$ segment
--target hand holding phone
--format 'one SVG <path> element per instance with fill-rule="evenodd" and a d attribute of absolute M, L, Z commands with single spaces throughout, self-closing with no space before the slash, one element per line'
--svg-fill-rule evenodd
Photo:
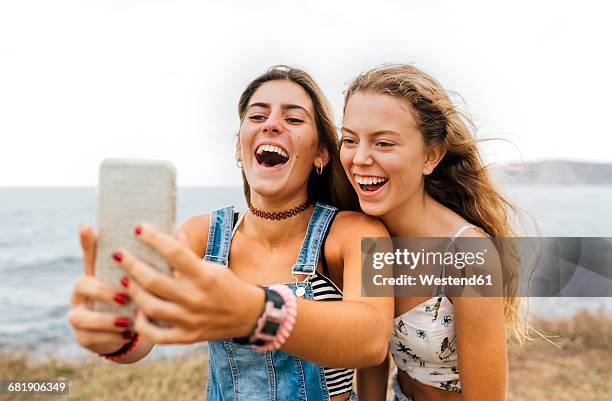
<path fill-rule="evenodd" d="M 68 320 L 74 331 L 77 343 L 86 348 L 96 353 L 103 354 L 111 353 L 119 349 L 132 338 L 133 333 L 126 327 L 116 323 L 125 321 L 126 317 L 110 313 L 93 311 L 93 300 L 110 304 L 117 304 L 116 295 L 124 293 L 119 285 L 112 285 L 96 278 L 94 264 L 97 238 L 91 227 L 82 224 L 79 228 L 79 234 L 83 257 L 83 274 L 76 281 L 71 294 L 71 308 L 68 314 Z"/>

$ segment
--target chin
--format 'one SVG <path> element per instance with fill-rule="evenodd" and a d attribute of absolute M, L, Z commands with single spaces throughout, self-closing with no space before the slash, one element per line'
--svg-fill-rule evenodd
<path fill-rule="evenodd" d="M 378 217 L 382 216 L 388 212 L 388 208 L 384 206 L 384 202 L 380 202 L 362 201 L 360 198 L 360 206 L 364 213 L 371 216 Z"/>
<path fill-rule="evenodd" d="M 273 197 L 280 193 L 284 186 L 279 184 L 280 185 L 267 185 L 262 183 L 258 185 L 249 184 L 252 193 L 256 193 L 260 196 L 265 197 Z"/>

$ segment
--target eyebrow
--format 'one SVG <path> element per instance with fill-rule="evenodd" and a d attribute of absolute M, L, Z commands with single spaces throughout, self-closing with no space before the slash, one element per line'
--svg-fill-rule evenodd
<path fill-rule="evenodd" d="M 281 109 L 284 110 L 289 110 L 296 109 L 304 111 L 308 116 L 312 118 L 311 113 L 305 108 L 299 105 L 295 104 L 284 103 L 282 104 L 281 105 Z M 253 107 L 260 107 L 264 108 L 271 109 L 271 105 L 268 103 L 260 102 L 256 102 L 251 104 L 246 108 L 249 109 Z"/>
<path fill-rule="evenodd" d="M 384 134 L 388 134 L 398 136 L 401 134 L 397 132 L 392 130 L 377 130 L 379 131 L 375 131 L 368 134 L 370 136 L 375 136 L 373 137 L 379 136 Z M 359 136 L 358 135 L 358 134 L 352 130 L 344 126 L 342 128 L 341 126 L 341 131 L 345 131 L 351 134 Z"/>

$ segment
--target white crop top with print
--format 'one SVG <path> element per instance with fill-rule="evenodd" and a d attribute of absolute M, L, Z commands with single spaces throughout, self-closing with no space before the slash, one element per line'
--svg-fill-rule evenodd
<path fill-rule="evenodd" d="M 424 384 L 454 392 L 461 392 L 458 364 L 453 304 L 446 296 L 443 286 L 441 291 L 430 299 L 395 318 L 390 343 L 390 349 L 396 366 L 414 379 Z M 473 225 L 463 225 L 455 234 L 449 245 L 467 229 L 472 228 L 480 230 Z M 441 269 L 441 276 L 444 275 L 444 265 Z"/>

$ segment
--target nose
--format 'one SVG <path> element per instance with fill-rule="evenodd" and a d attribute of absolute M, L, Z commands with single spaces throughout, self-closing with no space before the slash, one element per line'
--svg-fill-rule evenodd
<path fill-rule="evenodd" d="M 277 113 L 271 113 L 267 118 L 265 122 L 262 127 L 262 132 L 270 134 L 276 134 L 281 132 L 282 128 L 281 120 L 281 116 Z"/>
<path fill-rule="evenodd" d="M 367 146 L 360 144 L 356 150 L 353 159 L 353 164 L 357 165 L 361 165 L 368 166 L 373 164 L 373 159 L 371 155 Z"/>

